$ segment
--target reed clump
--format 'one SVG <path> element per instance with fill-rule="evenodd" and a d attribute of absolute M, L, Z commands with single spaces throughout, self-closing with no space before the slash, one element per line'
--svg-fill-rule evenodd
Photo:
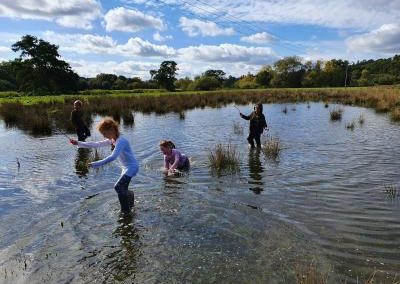
<path fill-rule="evenodd" d="M 342 119 L 342 117 L 343 109 L 338 107 L 334 108 L 334 109 L 330 111 L 330 119 L 333 121 L 337 121 Z"/>
<path fill-rule="evenodd" d="M 124 125 L 126 125 L 130 126 L 134 124 L 135 118 L 134 114 L 129 110 L 124 112 L 123 111 L 122 117 Z"/>
<path fill-rule="evenodd" d="M 397 107 L 395 108 L 391 111 L 390 116 L 392 120 L 392 121 L 399 122 L 400 120 L 400 107 Z"/>
<path fill-rule="evenodd" d="M 239 171 L 240 159 L 240 155 L 237 149 L 233 144 L 230 143 L 226 145 L 221 144 L 217 144 L 214 149 L 210 152 L 209 157 L 209 161 L 211 168 L 215 170 L 219 173 L 224 171 L 225 172 L 235 173 Z"/>
<path fill-rule="evenodd" d="M 365 123 L 365 119 L 363 114 L 362 113 L 359 117 L 358 121 L 360 125 L 363 125 Z"/>
<path fill-rule="evenodd" d="M 266 157 L 273 159 L 277 159 L 282 149 L 281 143 L 279 139 L 280 138 L 271 137 L 265 141 L 262 146 L 262 150 Z"/>
<path fill-rule="evenodd" d="M 287 114 L 288 110 L 286 105 L 282 110 L 283 113 L 286 114 Z"/>
<path fill-rule="evenodd" d="M 353 121 L 346 123 L 345 127 L 347 127 L 345 128 L 353 131 L 355 128 L 355 122 L 353 119 Z"/>
<path fill-rule="evenodd" d="M 385 192 L 389 198 L 393 199 L 397 197 L 398 195 L 399 197 L 399 193 L 397 187 L 395 185 L 389 184 L 391 185 L 385 185 Z"/>

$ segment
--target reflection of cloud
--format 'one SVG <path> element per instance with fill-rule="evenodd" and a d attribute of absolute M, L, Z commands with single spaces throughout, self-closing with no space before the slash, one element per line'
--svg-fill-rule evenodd
<path fill-rule="evenodd" d="M 393 54 L 400 52 L 400 25 L 394 24 L 386 24 L 381 26 L 381 27 L 370 32 L 348 38 L 347 42 L 349 49 L 353 51 L 368 52 L 379 52 Z"/>
<path fill-rule="evenodd" d="M 148 28 L 154 28 L 162 31 L 165 27 L 163 21 L 150 15 L 147 15 L 137 10 L 122 8 L 124 7 L 119 7 L 110 10 L 104 17 L 106 30 L 109 31 L 115 31 L 136 32 Z"/>
<path fill-rule="evenodd" d="M 0 16 L 12 18 L 33 19 L 39 19 L 43 20 L 54 21 L 63 26 L 68 27 L 89 29 L 92 28 L 92 21 L 98 18 L 101 14 L 101 4 L 95 0 L 85 0 L 84 4 L 79 0 L 65 0 L 61 1 L 45 0 L 38 1 L 24 0 L 15 1 L 13 0 L 6 0 L 0 2 Z"/>
<path fill-rule="evenodd" d="M 203 21 L 196 19 L 189 19 L 185 17 L 181 17 L 179 21 L 183 31 L 191 37 L 199 36 L 210 36 L 212 37 L 224 35 L 234 35 L 235 33 L 234 29 L 230 28 L 222 28 L 213 22 L 209 21 Z"/>

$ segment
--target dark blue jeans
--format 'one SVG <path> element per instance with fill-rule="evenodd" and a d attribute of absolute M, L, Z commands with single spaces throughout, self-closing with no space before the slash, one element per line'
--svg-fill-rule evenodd
<path fill-rule="evenodd" d="M 118 195 L 118 197 L 121 207 L 121 211 L 124 213 L 129 213 L 131 210 L 134 204 L 134 194 L 133 192 L 128 190 L 128 187 L 132 177 L 130 177 L 126 175 L 122 175 L 118 180 L 114 187 Z"/>

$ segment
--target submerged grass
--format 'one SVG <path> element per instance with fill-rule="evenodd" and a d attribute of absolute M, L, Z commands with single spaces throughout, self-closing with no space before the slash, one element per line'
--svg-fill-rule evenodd
<path fill-rule="evenodd" d="M 237 147 L 230 143 L 226 145 L 221 144 L 217 144 L 214 149 L 210 152 L 209 157 L 209 161 L 211 168 L 217 171 L 217 173 L 225 172 L 234 173 L 239 171 L 240 157 L 239 153 L 236 148 Z"/>
<path fill-rule="evenodd" d="M 365 123 L 365 119 L 363 114 L 362 113 L 359 117 L 358 121 L 360 125 L 363 125 Z"/>
<path fill-rule="evenodd" d="M 391 185 L 387 185 L 383 186 L 385 187 L 385 192 L 389 198 L 393 199 L 397 197 L 398 196 L 399 196 L 398 190 L 396 186 L 389 184 Z"/>
<path fill-rule="evenodd" d="M 244 130 L 243 126 L 239 123 L 235 122 L 233 124 L 233 128 L 234 134 L 241 135 L 243 134 Z"/>
<path fill-rule="evenodd" d="M 345 127 L 347 127 L 345 128 L 353 131 L 355 128 L 355 122 L 353 119 L 353 121 L 346 123 Z"/>
<path fill-rule="evenodd" d="M 266 157 L 273 159 L 277 159 L 282 149 L 280 140 L 278 139 L 280 138 L 271 137 L 265 141 L 262 146 L 262 150 Z"/>

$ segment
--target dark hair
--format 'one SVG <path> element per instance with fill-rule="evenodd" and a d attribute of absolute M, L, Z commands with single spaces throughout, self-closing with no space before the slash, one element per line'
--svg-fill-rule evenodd
<path fill-rule="evenodd" d="M 159 145 L 163 147 L 168 147 L 166 148 L 174 149 L 176 148 L 174 143 L 172 141 L 168 140 L 163 140 L 161 141 L 160 141 Z"/>
<path fill-rule="evenodd" d="M 259 108 L 261 113 L 263 113 L 263 105 L 261 103 L 257 103 L 256 105 L 255 103 L 254 110 L 258 107 Z"/>

